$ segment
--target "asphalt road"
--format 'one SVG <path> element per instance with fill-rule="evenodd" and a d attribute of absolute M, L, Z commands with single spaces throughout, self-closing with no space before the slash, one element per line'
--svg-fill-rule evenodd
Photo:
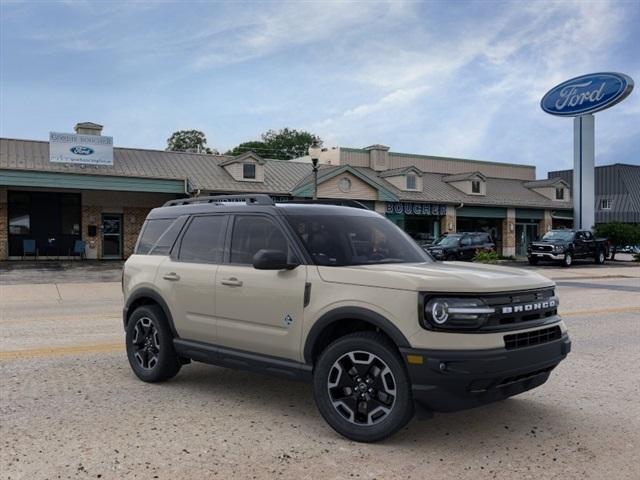
<path fill-rule="evenodd" d="M 485 478 L 640 479 L 640 369 L 640 276 L 636 269 L 584 271 L 557 270 L 561 308 L 573 339 L 573 351 L 544 386 L 506 401 L 455 414 L 443 414 L 426 421 L 413 420 L 407 428 L 385 442 L 369 446 L 348 441 L 334 433 L 317 413 L 309 385 L 199 364 L 187 365 L 173 381 L 150 386 L 137 380 L 130 371 L 122 347 L 119 283 L 0 284 L 0 479 L 91 478 L 119 479 L 288 478 L 302 479 Z"/>

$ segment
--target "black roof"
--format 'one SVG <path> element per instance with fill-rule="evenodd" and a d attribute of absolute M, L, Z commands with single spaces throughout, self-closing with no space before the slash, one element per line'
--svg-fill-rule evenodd
<path fill-rule="evenodd" d="M 187 215 L 220 212 L 233 213 L 264 213 L 268 212 L 279 214 L 285 212 L 292 215 L 329 215 L 372 216 L 377 214 L 357 202 L 337 200 L 333 202 L 324 200 L 316 201 L 303 200 L 299 202 L 291 201 L 276 203 L 267 195 L 232 195 L 226 196 L 194 197 L 195 198 L 173 200 L 166 203 L 161 207 L 151 210 L 147 218 L 175 218 L 182 215 Z"/>

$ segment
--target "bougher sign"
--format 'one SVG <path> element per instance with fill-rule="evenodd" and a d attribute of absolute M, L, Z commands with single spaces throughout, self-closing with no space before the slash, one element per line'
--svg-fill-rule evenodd
<path fill-rule="evenodd" d="M 105 136 L 89 135 L 50 132 L 49 149 L 49 154 L 50 162 L 57 163 L 84 164 L 113 166 L 113 138 Z"/>
<path fill-rule="evenodd" d="M 541 108 L 547 113 L 560 116 L 578 116 L 593 113 L 610 107 L 618 103 L 628 96 L 633 89 L 634 83 L 632 79 L 625 74 L 605 72 L 585 75 L 568 80 L 558 85 L 545 94 L 541 101 Z"/>

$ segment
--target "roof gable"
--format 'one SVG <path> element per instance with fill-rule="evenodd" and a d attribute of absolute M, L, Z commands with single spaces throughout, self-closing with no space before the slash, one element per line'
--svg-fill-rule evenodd
<path fill-rule="evenodd" d="M 349 165 L 346 165 L 334 168 L 324 168 L 319 170 L 318 181 L 319 185 L 324 182 L 341 174 L 349 173 L 363 181 L 373 188 L 378 191 L 378 200 L 383 201 L 398 201 L 398 198 L 391 189 L 376 181 Z M 297 185 L 292 191 L 292 195 L 296 196 L 307 197 L 312 196 L 314 187 L 313 180 L 313 175 L 310 175 Z"/>
<path fill-rule="evenodd" d="M 265 164 L 265 159 L 261 157 L 252 151 L 248 151 L 243 153 L 237 156 L 228 158 L 219 163 L 220 166 L 225 166 L 230 165 L 236 163 L 243 163 L 248 160 L 252 160 L 256 162 L 261 165 Z"/>
<path fill-rule="evenodd" d="M 414 166 L 410 166 L 408 167 L 388 170 L 379 172 L 378 176 L 383 178 L 390 177 L 406 175 L 410 173 L 416 174 L 418 176 L 422 177 L 423 173 L 421 170 Z"/>
<path fill-rule="evenodd" d="M 482 173 L 478 171 L 473 171 L 475 172 L 470 172 L 451 175 L 448 175 L 442 178 L 444 182 L 455 182 L 468 180 L 472 180 L 478 178 L 482 180 L 482 181 L 486 181 L 486 177 Z"/>

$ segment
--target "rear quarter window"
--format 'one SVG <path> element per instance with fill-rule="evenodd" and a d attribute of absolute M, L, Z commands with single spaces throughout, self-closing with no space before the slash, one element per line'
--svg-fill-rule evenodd
<path fill-rule="evenodd" d="M 134 254 L 168 254 L 179 233 L 179 232 L 186 218 L 180 217 L 181 218 L 163 219 L 155 219 L 147 220 L 142 230 Z"/>

